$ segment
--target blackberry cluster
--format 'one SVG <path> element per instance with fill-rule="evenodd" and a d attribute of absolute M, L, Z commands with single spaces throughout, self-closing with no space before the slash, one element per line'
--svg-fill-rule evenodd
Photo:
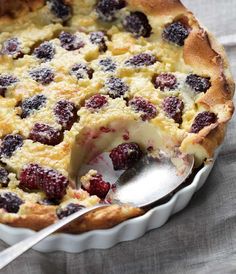
<path fill-rule="evenodd" d="M 97 5 L 96 8 L 97 13 L 99 18 L 104 21 L 109 22 L 110 22 L 116 19 L 116 12 L 121 9 L 125 7 L 125 1 L 123 0 L 99 0 Z"/>
<path fill-rule="evenodd" d="M 20 205 L 22 205 L 24 203 L 15 193 L 9 192 L 5 192 L 0 194 L 0 208 L 2 208 L 8 212 L 9 213 L 17 213 L 19 211 Z"/>
<path fill-rule="evenodd" d="M 66 187 L 68 186 L 69 182 L 67 178 L 57 171 L 53 169 L 42 167 L 36 164 L 30 164 L 25 167 L 22 170 L 20 174 L 20 182 L 19 187 L 23 189 L 28 191 L 31 190 L 39 190 L 37 189 L 44 191 L 48 199 L 55 199 L 57 200 L 62 199 L 66 192 Z"/>
<path fill-rule="evenodd" d="M 13 135 L 14 134 L 8 134 L 10 135 L 6 135 L 3 139 L 0 146 L 0 156 L 7 157 L 11 157 L 16 150 L 23 146 L 23 139 L 21 135 L 17 134 Z"/>
<path fill-rule="evenodd" d="M 61 219 L 65 217 L 67 217 L 72 214 L 84 208 L 86 208 L 82 205 L 77 204 L 73 203 L 68 204 L 65 208 L 63 208 L 59 207 L 56 211 L 56 214 L 59 219 Z"/>
<path fill-rule="evenodd" d="M 91 43 L 99 46 L 99 51 L 101 52 L 105 52 L 107 49 L 106 41 L 104 32 L 100 31 L 96 31 L 98 32 L 94 32 L 90 33 L 90 39 Z"/>
<path fill-rule="evenodd" d="M 170 96 L 166 98 L 165 98 L 163 102 L 163 108 L 168 117 L 172 118 L 175 122 L 181 124 L 182 122 L 182 113 L 184 108 L 184 104 L 182 100 L 175 96 Z"/>
<path fill-rule="evenodd" d="M 46 124 L 40 123 L 36 123 L 31 130 L 29 136 L 29 138 L 35 142 L 39 142 L 43 144 L 48 145 L 54 146 L 59 144 L 63 139 L 63 133 L 61 130 L 53 128 L 53 127 Z"/>
<path fill-rule="evenodd" d="M 18 39 L 14 37 L 7 40 L 3 43 L 3 46 L 1 52 L 2 54 L 12 56 L 14 59 L 23 57 L 24 55 L 21 49 L 19 40 Z"/>
<path fill-rule="evenodd" d="M 111 58 L 107 57 L 108 58 L 102 59 L 99 61 L 99 64 L 101 68 L 104 72 L 113 72 L 115 71 L 117 67 L 116 64 Z"/>
<path fill-rule="evenodd" d="M 131 167 L 139 160 L 140 160 L 143 154 L 138 144 L 134 143 L 124 143 L 119 145 L 110 152 L 109 157 L 111 158 L 113 165 L 114 170 L 125 170 Z"/>
<path fill-rule="evenodd" d="M 68 32 L 63 32 L 59 35 L 59 39 L 62 47 L 67 50 L 70 51 L 77 50 L 83 47 L 84 47 L 85 44 L 84 43 L 80 38 L 75 35 L 72 34 Z"/>
<path fill-rule="evenodd" d="M 105 182 L 103 179 L 101 174 L 97 174 L 93 176 L 92 177 L 89 182 L 89 187 L 85 190 L 91 195 L 95 195 L 99 197 L 101 199 L 105 199 L 106 196 L 111 187 L 109 182 Z"/>
<path fill-rule="evenodd" d="M 47 3 L 52 14 L 56 17 L 64 22 L 71 18 L 72 13 L 72 10 L 70 6 L 66 4 L 64 0 L 47 0 Z"/>
<path fill-rule="evenodd" d="M 85 64 L 84 63 L 80 63 L 78 64 L 73 65 L 73 66 L 70 71 L 70 74 L 76 76 L 76 77 L 78 80 L 83 79 L 87 79 L 85 78 L 92 79 L 94 70 L 92 69 Z"/>
<path fill-rule="evenodd" d="M 34 52 L 33 53 L 38 59 L 42 59 L 44 61 L 48 61 L 52 60 L 55 54 L 55 48 L 51 42 L 43 42 L 39 47 L 35 48 Z"/>
<path fill-rule="evenodd" d="M 54 113 L 56 117 L 57 122 L 61 125 L 64 130 L 70 130 L 74 123 L 75 122 L 76 122 L 78 118 L 77 113 L 77 109 L 74 103 L 66 100 L 61 100 L 57 102 L 54 108 Z"/>
<path fill-rule="evenodd" d="M 186 81 L 186 82 L 196 93 L 205 92 L 210 88 L 211 84 L 210 82 L 210 78 L 206 77 L 202 77 L 195 74 L 191 74 L 187 76 Z"/>
<path fill-rule="evenodd" d="M 29 73 L 33 80 L 35 80 L 37 82 L 43 84 L 41 85 L 46 85 L 52 82 L 53 81 L 55 76 L 53 70 L 49 68 L 44 67 L 42 68 L 36 68 L 30 71 Z"/>
<path fill-rule="evenodd" d="M 108 91 L 108 95 L 112 98 L 114 99 L 120 97 L 122 97 L 128 90 L 129 89 L 127 85 L 122 79 L 115 77 L 109 77 L 105 82 L 105 86 Z"/>
<path fill-rule="evenodd" d="M 131 32 L 136 37 L 141 37 L 139 36 L 148 37 L 151 35 L 151 31 L 152 29 L 150 25 L 146 15 L 144 13 L 140 12 L 131 12 L 130 15 L 126 16 L 123 22 L 123 25 L 126 31 Z"/>
<path fill-rule="evenodd" d="M 9 182 L 9 178 L 8 177 L 9 173 L 5 168 L 1 167 L 0 168 L 0 183 L 2 187 L 7 187 Z"/>
<path fill-rule="evenodd" d="M 6 74 L 0 74 L 0 94 L 1 96 L 5 96 L 5 92 L 7 91 L 7 88 L 14 84 L 18 82 L 18 79 L 12 75 Z"/>
<path fill-rule="evenodd" d="M 157 110 L 155 106 L 145 99 L 141 97 L 136 97 L 129 101 L 129 105 L 134 111 L 139 112 L 141 113 L 141 117 L 143 121 L 149 120 L 155 118 L 157 115 Z"/>
<path fill-rule="evenodd" d="M 98 94 L 95 95 L 88 99 L 85 103 L 85 107 L 92 110 L 98 110 L 103 107 L 103 106 L 107 104 L 107 98 L 105 96 Z"/>
<path fill-rule="evenodd" d="M 21 104 L 22 113 L 21 114 L 21 118 L 25 118 L 27 117 L 35 111 L 41 109 L 44 105 L 45 107 L 46 101 L 47 99 L 45 95 L 41 94 L 25 99 Z"/>
<path fill-rule="evenodd" d="M 166 26 L 162 34 L 163 39 L 167 41 L 171 42 L 179 46 L 183 46 L 184 44 L 185 39 L 187 38 L 189 34 L 189 30 L 183 23 L 179 22 L 175 22 Z"/>
<path fill-rule="evenodd" d="M 163 91 L 166 89 L 171 90 L 176 88 L 177 84 L 177 80 L 176 76 L 170 73 L 162 73 L 158 75 L 157 75 L 154 80 L 154 84 L 155 88 L 159 88 L 162 92 Z"/>
<path fill-rule="evenodd" d="M 202 129 L 207 126 L 216 122 L 217 120 L 217 118 L 216 114 L 208 111 L 204 111 L 204 112 L 199 113 L 195 118 L 191 127 L 190 133 L 197 133 Z"/>
<path fill-rule="evenodd" d="M 147 53 L 143 53 L 136 55 L 125 61 L 125 65 L 130 66 L 138 67 L 147 66 L 153 65 L 157 60 L 155 56 L 151 54 Z"/>

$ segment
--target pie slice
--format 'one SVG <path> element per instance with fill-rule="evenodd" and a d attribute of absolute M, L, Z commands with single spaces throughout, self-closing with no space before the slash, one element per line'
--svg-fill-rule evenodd
<path fill-rule="evenodd" d="M 106 202 L 105 196 L 112 186 L 96 170 L 92 170 L 80 178 L 83 188 L 76 189 L 77 174 L 82 164 L 89 162 L 102 152 L 108 152 L 115 170 L 126 170 L 145 153 L 157 154 L 161 150 L 170 153 L 177 152 L 195 155 L 196 168 L 211 159 L 224 137 L 227 123 L 230 119 L 234 109 L 232 101 L 234 85 L 224 50 L 210 33 L 201 26 L 193 15 L 177 0 L 56 0 L 10 1 L 1 6 L 0 31 L 0 222 L 6 224 L 38 230 L 82 208 Z M 127 219 L 144 214 L 143 210 L 127 205 L 123 206 L 113 205 L 107 208 L 89 214 L 67 227 L 64 231 L 76 233 L 98 228 L 109 228 Z"/>

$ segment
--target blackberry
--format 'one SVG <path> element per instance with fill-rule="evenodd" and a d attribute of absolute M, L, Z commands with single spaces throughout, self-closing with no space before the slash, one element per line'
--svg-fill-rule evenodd
<path fill-rule="evenodd" d="M 1 167 L 0 168 L 0 185 L 3 187 L 7 187 L 9 182 L 9 178 L 8 177 L 9 173 L 5 168 Z"/>
<path fill-rule="evenodd" d="M 33 53 L 38 59 L 42 59 L 44 61 L 48 61 L 52 60 L 55 54 L 55 49 L 54 45 L 50 42 L 46 42 L 48 41 L 41 43 L 39 47 L 35 48 Z"/>
<path fill-rule="evenodd" d="M 130 15 L 126 16 L 123 22 L 123 25 L 126 31 L 131 32 L 136 37 L 141 37 L 139 36 L 148 37 L 152 34 L 151 33 L 152 29 L 150 25 L 146 15 L 144 13 L 140 12 L 136 11 L 138 12 L 131 12 Z"/>
<path fill-rule="evenodd" d="M 92 79 L 94 70 L 90 68 L 85 64 L 81 63 L 79 64 L 77 64 L 73 65 L 73 66 L 70 71 L 70 74 L 76 76 L 76 77 L 79 81 L 81 79 L 85 79 L 87 78 Z"/>
<path fill-rule="evenodd" d="M 93 176 L 92 177 L 89 182 L 89 187 L 85 189 L 90 195 L 95 195 L 99 197 L 101 199 L 105 199 L 106 196 L 111 187 L 110 183 L 104 181 L 101 174 L 97 174 Z"/>
<path fill-rule="evenodd" d="M 11 75 L 3 74 L 1 74 L 0 77 L 0 86 L 3 87 L 7 87 L 17 82 L 18 80 L 17 78 Z"/>
<path fill-rule="evenodd" d="M 151 54 L 147 53 L 140 53 L 142 54 L 138 54 L 125 61 L 125 65 L 130 66 L 138 67 L 147 66 L 153 65 L 157 60 L 155 56 Z"/>
<path fill-rule="evenodd" d="M 61 199 L 66 193 L 66 187 L 68 186 L 69 182 L 67 178 L 58 172 L 52 169 L 44 169 L 45 173 L 43 177 L 43 181 L 41 182 L 40 183 L 40 188 L 45 192 L 46 196 L 50 199 Z"/>
<path fill-rule="evenodd" d="M 21 104 L 22 113 L 21 114 L 21 118 L 25 118 L 27 117 L 36 110 L 38 110 L 45 106 L 47 98 L 42 94 L 41 94 L 25 99 Z"/>
<path fill-rule="evenodd" d="M 20 180 L 19 187 L 23 189 L 24 190 L 35 190 L 39 189 L 39 185 L 43 179 L 44 171 L 44 169 L 38 165 L 36 164 L 30 164 L 22 170 L 20 174 Z"/>
<path fill-rule="evenodd" d="M 184 108 L 184 104 L 182 100 L 175 96 L 172 96 L 165 98 L 163 102 L 163 108 L 168 117 L 172 118 L 175 122 L 181 124 L 182 122 L 182 113 Z"/>
<path fill-rule="evenodd" d="M 13 57 L 14 59 L 23 57 L 24 55 L 21 49 L 19 40 L 16 38 L 11 38 L 7 40 L 3 43 L 3 44 L 1 53 L 5 55 L 9 55 Z"/>
<path fill-rule="evenodd" d="M 10 135 L 6 135 L 3 139 L 0 146 L 0 156 L 5 157 L 11 157 L 16 150 L 23 146 L 23 140 L 22 136 L 17 134 L 13 135 L 14 134 L 8 134 Z"/>
<path fill-rule="evenodd" d="M 68 186 L 69 182 L 67 178 L 57 171 L 53 169 L 42 167 L 36 164 L 29 164 L 23 168 L 20 174 L 20 182 L 19 187 L 25 190 L 36 190 L 38 189 L 44 191 L 48 199 L 54 200 L 58 200 L 60 199 L 65 195 L 66 191 L 66 187 Z"/>
<path fill-rule="evenodd" d="M 170 73 L 162 73 L 158 75 L 157 75 L 154 80 L 154 84 L 155 88 L 159 88 L 162 91 L 166 90 L 164 89 L 172 90 L 170 89 L 175 89 L 177 85 L 177 81 L 176 76 Z"/>
<path fill-rule="evenodd" d="M 44 67 L 45 68 L 37 68 L 30 71 L 29 73 L 33 80 L 40 83 L 44 85 L 51 83 L 54 79 L 55 76 L 53 71 L 52 70 L 52 69 Z"/>
<path fill-rule="evenodd" d="M 20 205 L 24 204 L 23 203 L 23 202 L 15 193 L 9 192 L 5 192 L 0 194 L 0 208 L 2 208 L 8 212 L 9 213 L 17 213 L 19 211 Z"/>
<path fill-rule="evenodd" d="M 99 0 L 97 5 L 96 7 L 96 11 L 100 19 L 107 22 L 110 22 L 116 19 L 116 12 L 121 9 L 125 7 L 125 1 L 123 0 Z"/>
<path fill-rule="evenodd" d="M 114 61 L 113 62 L 111 58 L 107 57 L 108 58 L 102 59 L 99 61 L 99 64 L 101 68 L 104 72 L 113 72 L 115 71 L 117 67 L 115 62 Z"/>
<path fill-rule="evenodd" d="M 73 203 L 68 204 L 65 208 L 63 208 L 59 207 L 56 211 L 56 214 L 59 219 L 61 219 L 70 215 L 84 208 L 86 208 L 82 205 L 77 204 Z"/>
<path fill-rule="evenodd" d="M 54 108 L 54 113 L 56 117 L 57 122 L 61 125 L 63 129 L 68 130 L 70 130 L 72 126 L 77 120 L 78 118 L 77 113 L 77 109 L 74 103 L 71 102 L 66 100 L 61 100 L 57 102 Z"/>
<path fill-rule="evenodd" d="M 183 46 L 184 44 L 185 39 L 187 38 L 189 34 L 189 30 L 185 25 L 180 22 L 175 22 L 166 26 L 163 31 L 162 36 L 164 40 L 171 42 L 179 46 Z"/>
<path fill-rule="evenodd" d="M 54 146 L 59 144 L 63 139 L 63 132 L 60 130 L 54 128 L 46 124 L 38 123 L 37 122 L 31 130 L 29 136 L 29 138 L 35 142 L 39 142 L 43 144 Z"/>
<path fill-rule="evenodd" d="M 47 3 L 50 10 L 52 14 L 56 17 L 60 19 L 64 22 L 71 18 L 72 13 L 72 10 L 70 6 L 66 4 L 64 0 L 47 0 Z"/>
<path fill-rule="evenodd" d="M 110 152 L 109 157 L 111 158 L 113 165 L 114 170 L 125 170 L 131 167 L 138 161 L 139 161 L 143 154 L 138 144 L 134 143 L 124 143 L 119 145 Z"/>
<path fill-rule="evenodd" d="M 67 32 L 62 32 L 59 36 L 60 44 L 61 42 L 61 47 L 62 47 L 67 50 L 70 51 L 76 50 L 81 48 L 85 46 L 84 42 L 78 37 L 77 36 Z"/>
<path fill-rule="evenodd" d="M 6 91 L 7 91 L 7 88 L 14 84 L 18 82 L 18 79 L 15 77 L 11 75 L 5 74 L 0 74 L 0 95 L 3 96 L 4 96 Z"/>
<path fill-rule="evenodd" d="M 97 110 L 101 108 L 105 105 L 107 104 L 107 98 L 105 96 L 98 94 L 97 94 L 93 96 L 87 100 L 86 99 L 85 106 L 87 108 L 93 110 Z"/>
<path fill-rule="evenodd" d="M 109 77 L 105 82 L 105 87 L 106 87 L 108 91 L 108 95 L 112 98 L 114 99 L 122 96 L 128 91 L 128 87 L 124 81 L 122 79 L 114 77 Z"/>
<path fill-rule="evenodd" d="M 191 74 L 187 76 L 186 81 L 186 82 L 196 93 L 205 92 L 209 89 L 211 85 L 210 82 L 210 78 L 206 77 L 202 77 L 195 74 Z"/>
<path fill-rule="evenodd" d="M 105 52 L 107 49 L 105 37 L 106 37 L 104 33 L 105 32 L 99 31 L 95 32 L 90 33 L 90 39 L 91 43 L 99 46 L 99 51 L 101 52 Z"/>
<path fill-rule="evenodd" d="M 216 123 L 217 119 L 217 118 L 216 114 L 208 111 L 204 111 L 204 112 L 199 113 L 195 118 L 191 127 L 190 133 L 197 133 L 202 129 L 207 126 L 208 126 L 213 123 Z"/>
<path fill-rule="evenodd" d="M 141 97 L 136 97 L 129 101 L 129 104 L 133 110 L 137 112 L 141 112 L 141 117 L 143 121 L 149 120 L 155 118 L 157 115 L 157 110 L 155 106 L 145 99 Z"/>

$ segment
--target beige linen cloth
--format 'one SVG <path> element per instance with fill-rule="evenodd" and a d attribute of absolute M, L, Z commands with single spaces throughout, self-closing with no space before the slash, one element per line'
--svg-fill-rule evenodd
<path fill-rule="evenodd" d="M 235 116 L 229 126 L 227 135 L 220 154 L 206 183 L 194 196 L 187 208 L 174 216 L 162 227 L 147 233 L 141 238 L 133 241 L 121 243 L 112 248 L 105 250 L 90 250 L 77 254 L 71 254 L 63 252 L 57 252 L 46 254 L 30 250 L 7 267 L 0 273 L 9 274 L 38 274 L 85 273 L 92 274 L 107 273 L 111 274 L 120 273 L 124 274 L 141 273 L 164 273 L 185 273 L 189 274 L 196 273 L 212 273 L 217 274 L 236 273 L 236 121 Z M 213 32 L 217 37 L 236 34 L 236 0 L 182 0 L 191 9 L 207 28 Z M 233 73 L 236 80 L 236 45 L 231 44 L 227 49 Z M 0 251 L 8 246 L 0 240 Z"/>

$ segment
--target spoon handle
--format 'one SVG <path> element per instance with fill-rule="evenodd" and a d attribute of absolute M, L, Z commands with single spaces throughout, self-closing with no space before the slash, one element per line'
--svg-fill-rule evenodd
<path fill-rule="evenodd" d="M 82 209 L 79 211 L 45 228 L 40 231 L 35 233 L 31 236 L 10 247 L 6 249 L 2 252 L 0 254 L 0 270 L 18 257 L 36 244 L 51 234 L 74 220 L 87 213 L 98 208 L 102 208 L 110 205 L 98 205 L 93 207 L 89 208 Z"/>

